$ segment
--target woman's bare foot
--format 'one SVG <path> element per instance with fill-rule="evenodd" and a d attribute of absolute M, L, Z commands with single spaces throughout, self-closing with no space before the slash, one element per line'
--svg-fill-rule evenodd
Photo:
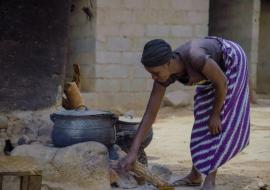
<path fill-rule="evenodd" d="M 192 169 L 190 173 L 186 176 L 185 177 L 175 181 L 172 185 L 175 186 L 200 186 L 202 182 L 202 176 L 193 166 Z"/>
<path fill-rule="evenodd" d="M 206 177 L 205 179 L 202 187 L 201 190 L 215 190 L 215 180 L 217 171 L 215 171 L 211 173 L 207 176 Z"/>

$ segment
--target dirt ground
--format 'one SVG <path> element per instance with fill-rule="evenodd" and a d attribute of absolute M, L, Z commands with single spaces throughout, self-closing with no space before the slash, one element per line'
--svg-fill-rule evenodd
<path fill-rule="evenodd" d="M 224 165 L 218 170 L 217 181 L 217 190 L 223 190 L 256 189 L 259 189 L 257 185 L 260 181 L 268 185 L 268 190 L 270 183 L 270 100 L 261 100 L 258 105 L 252 105 L 251 110 L 251 127 L 250 144 L 246 149 Z M 154 132 L 154 136 L 153 140 L 146 150 L 149 160 L 150 166 L 155 163 L 164 165 L 170 169 L 173 173 L 172 179 L 176 179 L 182 177 L 189 172 L 191 165 L 191 158 L 189 148 L 189 143 L 193 120 L 192 108 L 171 108 L 165 107 L 160 110 L 158 118 L 153 127 Z M 179 190 L 200 189 L 198 188 L 179 188 Z"/>

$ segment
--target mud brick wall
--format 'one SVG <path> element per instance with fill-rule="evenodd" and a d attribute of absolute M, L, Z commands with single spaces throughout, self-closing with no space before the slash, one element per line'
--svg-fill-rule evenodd
<path fill-rule="evenodd" d="M 22 0 L 2 0 L 0 3 L 0 52 L 0 111 L 27 110 L 34 110 L 52 106 L 56 104 L 59 99 L 59 91 L 63 78 L 65 65 L 67 56 L 66 52 L 67 26 L 68 16 L 70 4 L 67 0 L 48 1 L 34 0 L 20 1 Z"/>

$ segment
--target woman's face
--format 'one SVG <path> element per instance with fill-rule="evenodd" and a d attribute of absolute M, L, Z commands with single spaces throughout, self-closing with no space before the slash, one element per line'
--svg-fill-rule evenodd
<path fill-rule="evenodd" d="M 160 66 L 152 67 L 145 67 L 145 68 L 151 75 L 153 80 L 155 80 L 162 83 L 166 82 L 169 78 L 171 74 L 169 68 L 169 63 L 167 63 L 165 64 Z"/>

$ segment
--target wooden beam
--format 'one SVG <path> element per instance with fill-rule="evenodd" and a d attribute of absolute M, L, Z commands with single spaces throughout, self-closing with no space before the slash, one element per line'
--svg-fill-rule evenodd
<path fill-rule="evenodd" d="M 20 179 L 21 177 L 20 186 L 20 190 L 28 190 L 29 182 L 29 176 L 21 176 Z"/>
<path fill-rule="evenodd" d="M 29 186 L 28 190 L 41 190 L 42 180 L 42 176 L 40 175 L 36 175 L 34 176 L 30 176 L 29 182 Z"/>
<path fill-rule="evenodd" d="M 0 190 L 2 190 L 3 182 L 3 177 L 4 176 L 0 175 Z"/>

